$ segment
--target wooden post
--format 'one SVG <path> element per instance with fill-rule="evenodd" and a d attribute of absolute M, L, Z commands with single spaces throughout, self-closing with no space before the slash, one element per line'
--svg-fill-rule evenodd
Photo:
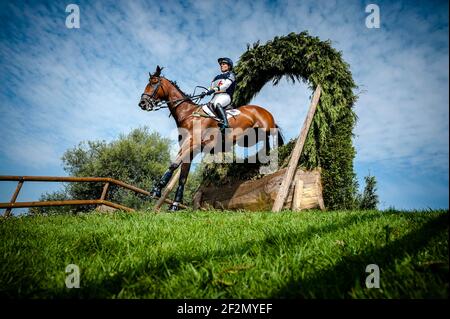
<path fill-rule="evenodd" d="M 295 184 L 293 195 L 292 204 L 292 210 L 295 211 L 300 211 L 301 209 L 301 203 L 303 192 L 303 186 L 304 184 L 302 180 L 298 179 Z"/>
<path fill-rule="evenodd" d="M 155 205 L 155 210 L 159 212 L 162 205 L 166 200 L 167 197 L 173 189 L 176 184 L 178 181 L 181 173 L 181 169 L 179 168 L 172 177 L 169 182 L 162 194 Z"/>
<path fill-rule="evenodd" d="M 314 93 L 309 109 L 307 116 L 303 124 L 299 137 L 293 150 L 291 156 L 286 174 L 280 187 L 280 189 L 274 202 L 272 209 L 273 212 L 279 212 L 282 208 L 288 194 L 290 186 L 300 158 L 307 135 L 310 126 L 320 97 L 321 91 L 320 85 L 318 85 Z"/>
<path fill-rule="evenodd" d="M 96 210 L 102 212 L 111 212 L 116 210 L 115 208 L 107 206 L 103 204 L 97 206 Z M 105 200 L 110 183 L 108 182 L 106 182 L 103 188 L 100 200 Z"/>
<path fill-rule="evenodd" d="M 10 203 L 15 203 L 16 200 L 23 184 L 23 182 L 24 181 L 20 180 L 12 197 L 10 201 Z M 11 216 L 11 208 L 8 208 L 5 210 L 4 217 L 8 217 Z"/>
<path fill-rule="evenodd" d="M 106 199 L 106 195 L 109 187 L 109 182 L 108 182 L 106 183 L 105 183 L 101 196 L 100 200 L 104 200 Z"/>

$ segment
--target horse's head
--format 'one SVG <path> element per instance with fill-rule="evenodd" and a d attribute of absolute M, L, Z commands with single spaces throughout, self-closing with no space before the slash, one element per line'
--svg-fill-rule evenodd
<path fill-rule="evenodd" d="M 149 73 L 150 77 L 149 82 L 146 86 L 144 92 L 141 96 L 140 103 L 139 101 L 139 106 L 141 109 L 151 111 L 156 108 L 158 103 L 162 100 L 167 99 L 167 94 L 164 90 L 162 86 L 162 82 L 163 80 L 161 76 L 161 72 L 163 68 L 158 65 L 155 72 L 153 74 Z"/>

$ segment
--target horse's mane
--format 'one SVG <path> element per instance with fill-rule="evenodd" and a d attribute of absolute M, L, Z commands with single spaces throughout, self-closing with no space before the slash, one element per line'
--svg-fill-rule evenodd
<path fill-rule="evenodd" d="M 177 81 L 173 81 L 166 78 L 166 80 L 167 80 L 182 94 L 184 98 L 189 98 L 189 100 L 185 101 L 193 104 L 195 104 L 191 99 L 189 95 L 188 95 L 180 88 L 176 82 Z"/>
<path fill-rule="evenodd" d="M 187 93 L 186 95 L 183 90 L 180 88 L 176 82 L 177 81 L 172 81 L 167 79 L 171 84 L 175 86 L 175 88 L 177 88 L 180 93 L 182 93 L 184 97 L 187 97 Z"/>

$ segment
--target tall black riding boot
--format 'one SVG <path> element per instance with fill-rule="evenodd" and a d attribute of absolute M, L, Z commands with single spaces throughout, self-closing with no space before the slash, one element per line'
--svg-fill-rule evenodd
<path fill-rule="evenodd" d="M 216 105 L 216 110 L 219 117 L 222 121 L 223 123 L 221 126 L 221 130 L 223 134 L 225 130 L 227 128 L 229 128 L 229 126 L 225 110 L 224 111 L 223 107 L 219 104 Z"/>

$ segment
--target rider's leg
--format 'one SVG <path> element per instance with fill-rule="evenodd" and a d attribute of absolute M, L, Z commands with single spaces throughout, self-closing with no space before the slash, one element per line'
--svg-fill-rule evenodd
<path fill-rule="evenodd" d="M 222 121 L 221 128 L 222 130 L 226 128 L 229 128 L 229 126 L 225 110 L 224 109 L 220 103 L 215 104 L 216 112 L 219 117 Z"/>
<path fill-rule="evenodd" d="M 226 111 L 225 113 L 224 107 L 228 106 L 231 102 L 231 98 L 228 94 L 224 93 L 222 93 L 214 96 L 213 100 L 211 101 L 214 105 L 215 107 L 215 111 L 218 116 L 222 121 L 223 123 L 221 127 L 222 132 L 224 129 L 229 127 L 228 121 L 226 115 Z"/>

